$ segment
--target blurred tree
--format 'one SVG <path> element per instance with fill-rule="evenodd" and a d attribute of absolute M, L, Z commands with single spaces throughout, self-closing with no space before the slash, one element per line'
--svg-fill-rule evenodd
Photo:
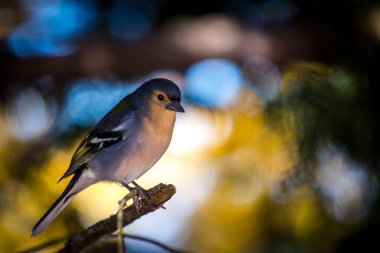
<path fill-rule="evenodd" d="M 272 125 L 281 126 L 286 129 L 294 125 L 300 158 L 297 175 L 302 175 L 301 181 L 314 176 L 320 152 L 331 144 L 344 150 L 350 157 L 370 170 L 372 177 L 379 179 L 378 132 L 378 126 L 379 101 L 373 97 L 376 93 L 373 86 L 378 78 L 371 69 L 352 68 L 348 70 L 337 67 L 329 67 L 325 65 L 304 62 L 296 64 L 288 70 L 284 78 L 283 89 L 278 99 L 266 107 L 267 116 Z M 372 232 L 379 226 L 379 199 L 375 192 L 376 201 L 363 227 L 357 231 L 355 235 L 349 238 L 350 242 L 343 240 L 341 248 L 342 252 L 355 252 L 363 249 L 363 243 L 368 250 L 377 244 Z M 368 203 L 364 204 L 373 205 Z"/>

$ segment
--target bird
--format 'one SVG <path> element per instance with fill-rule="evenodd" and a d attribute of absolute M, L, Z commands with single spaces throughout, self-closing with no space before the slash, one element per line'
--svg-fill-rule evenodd
<path fill-rule="evenodd" d="M 161 157 L 167 149 L 171 141 L 177 112 L 186 112 L 181 104 L 181 91 L 175 83 L 165 78 L 156 78 L 145 82 L 133 92 L 126 96 L 100 120 L 79 145 L 72 157 L 71 162 L 67 170 L 58 182 L 67 177 L 74 175 L 63 192 L 32 229 L 32 238 L 42 233 L 71 201 L 77 194 L 93 184 L 104 181 L 120 183 L 130 191 L 136 189 L 139 197 L 145 196 L 148 192 L 134 181 L 149 170 Z M 132 183 L 134 187 L 128 185 Z"/>

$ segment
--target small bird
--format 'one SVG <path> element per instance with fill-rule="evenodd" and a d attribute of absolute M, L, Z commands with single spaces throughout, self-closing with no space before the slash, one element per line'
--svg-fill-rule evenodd
<path fill-rule="evenodd" d="M 36 236 L 43 232 L 49 225 L 79 192 L 91 185 L 101 181 L 107 181 L 120 183 L 130 191 L 136 189 L 139 197 L 145 196 L 147 192 L 134 181 L 151 168 L 161 157 L 167 149 L 171 141 L 176 116 L 176 112 L 185 112 L 180 103 L 181 93 L 177 85 L 172 81 L 162 78 L 155 78 L 144 83 L 132 93 L 123 98 L 115 107 L 105 115 L 80 144 L 73 156 L 69 168 L 58 182 L 67 177 L 74 175 L 66 188 L 45 214 L 37 223 L 32 230 L 32 237 Z M 128 186 L 131 182 L 135 187 Z"/>

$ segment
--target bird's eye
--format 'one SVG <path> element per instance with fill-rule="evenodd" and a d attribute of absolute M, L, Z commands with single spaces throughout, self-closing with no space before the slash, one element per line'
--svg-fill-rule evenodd
<path fill-rule="evenodd" d="M 158 100 L 163 101 L 164 99 L 164 95 L 160 94 L 157 95 Z"/>

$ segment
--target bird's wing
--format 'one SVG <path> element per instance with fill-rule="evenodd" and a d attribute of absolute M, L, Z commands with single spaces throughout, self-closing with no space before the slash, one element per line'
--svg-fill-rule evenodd
<path fill-rule="evenodd" d="M 80 168 L 87 165 L 88 162 L 95 157 L 98 152 L 119 142 L 125 138 L 125 129 L 127 126 L 126 121 L 128 122 L 133 117 L 135 112 L 128 102 L 124 98 L 120 103 L 115 106 L 95 127 L 81 143 L 75 152 L 72 158 L 71 163 L 68 169 L 61 178 L 58 182 L 67 177 L 73 174 Z"/>

